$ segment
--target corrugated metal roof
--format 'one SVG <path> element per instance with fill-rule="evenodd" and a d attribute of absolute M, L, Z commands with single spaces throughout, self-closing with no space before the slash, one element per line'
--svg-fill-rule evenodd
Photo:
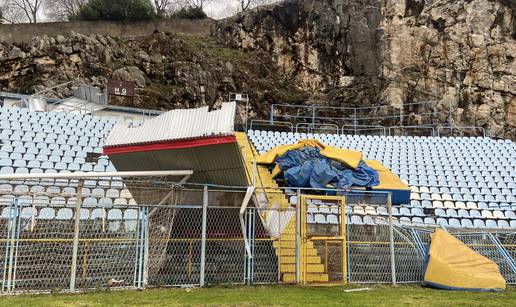
<path fill-rule="evenodd" d="M 247 186 L 247 179 L 245 167 L 237 142 L 225 144 L 167 150 L 146 151 L 111 155 L 110 159 L 115 166 L 120 171 L 132 171 L 145 170 L 149 171 L 168 170 L 193 170 L 194 174 L 190 177 L 189 182 L 235 186 Z"/>
<path fill-rule="evenodd" d="M 234 120 L 236 108 L 236 102 L 223 103 L 221 110 L 209 111 L 209 106 L 193 109 L 187 109 L 173 110 L 162 114 L 152 119 L 145 121 L 140 127 L 128 127 L 127 123 L 119 122 L 112 130 L 105 143 L 105 147 L 113 147 L 161 142 L 168 141 L 190 139 L 234 134 Z"/>

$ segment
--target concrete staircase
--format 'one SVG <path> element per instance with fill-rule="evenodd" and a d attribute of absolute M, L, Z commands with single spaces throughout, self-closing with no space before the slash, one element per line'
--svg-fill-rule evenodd
<path fill-rule="evenodd" d="M 280 237 L 273 244 L 277 256 L 280 263 L 279 267 L 283 282 L 292 283 L 296 283 L 296 242 L 295 238 L 296 220 L 294 216 L 283 231 Z M 281 209 L 287 209 L 290 205 L 285 194 L 281 193 L 279 187 L 267 167 L 261 165 L 257 165 L 256 184 L 256 196 L 259 201 L 265 197 L 265 202 L 270 205 L 272 204 Z M 312 241 L 306 239 L 304 251 L 301 248 L 301 272 L 305 282 L 312 283 L 328 282 L 328 275 L 315 247 Z M 252 183 L 252 173 L 254 157 L 258 155 L 255 149 L 249 141 L 246 134 L 242 132 L 235 132 L 237 140 L 240 147 L 247 172 L 249 185 Z"/>

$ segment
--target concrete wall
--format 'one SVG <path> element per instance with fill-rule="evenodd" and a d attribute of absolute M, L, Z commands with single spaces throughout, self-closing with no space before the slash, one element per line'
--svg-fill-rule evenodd
<path fill-rule="evenodd" d="M 104 21 L 79 21 L 30 24 L 8 24 L 0 25 L 0 41 L 11 42 L 29 42 L 35 36 L 41 36 L 46 35 L 50 37 L 75 32 L 87 35 L 92 34 L 110 35 L 116 37 L 136 37 L 147 36 L 158 30 L 163 32 L 197 34 L 210 34 L 210 28 L 214 21 L 209 19 L 201 20 L 182 20 L 164 20 L 146 21 L 127 23 L 123 23 Z"/>

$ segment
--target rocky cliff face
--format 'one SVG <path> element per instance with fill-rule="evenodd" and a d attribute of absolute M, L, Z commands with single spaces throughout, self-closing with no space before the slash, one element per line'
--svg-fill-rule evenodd
<path fill-rule="evenodd" d="M 73 34 L 65 37 L 35 37 L 31 43 L 0 43 L 0 90 L 30 93 L 70 80 L 103 88 L 108 79 L 133 80 L 138 85 L 135 101 L 113 100 L 116 104 L 157 109 L 169 109 L 207 104 L 214 106 L 226 99 L 230 92 L 250 93 L 253 111 L 251 117 L 266 119 L 271 103 L 308 104 L 343 107 L 382 106 L 359 116 L 368 118 L 358 124 L 374 124 L 370 118 L 399 113 L 404 114 L 403 125 L 455 122 L 460 125 L 486 127 L 495 136 L 516 139 L 516 0 L 287 0 L 274 5 L 263 7 L 219 22 L 212 30 L 212 36 L 178 35 L 158 33 L 148 37 L 131 39 L 115 38 L 109 36 Z M 71 88 L 62 88 L 50 95 L 65 97 L 71 94 Z M 399 123 L 398 119 L 377 122 L 384 125 Z M 419 105 L 410 104 L 424 101 L 438 102 Z M 332 113 L 333 117 L 345 117 L 350 115 Z"/>
<path fill-rule="evenodd" d="M 134 81 L 137 87 L 134 101 L 112 98 L 111 103 L 122 105 L 155 109 L 167 109 L 202 106 L 206 104 L 216 107 L 218 103 L 227 99 L 230 92 L 250 92 L 254 94 L 253 117 L 267 117 L 265 106 L 276 100 L 292 100 L 301 101 L 306 99 L 304 92 L 286 82 L 276 72 L 275 65 L 268 56 L 259 51 L 247 53 L 218 44 L 211 37 L 157 33 L 149 37 L 134 39 L 125 39 L 99 35 L 84 35 L 76 33 L 68 36 L 46 37 L 35 37 L 31 43 L 0 43 L 0 91 L 31 93 L 69 81 L 75 81 L 70 87 L 60 88 L 45 95 L 64 98 L 72 95 L 72 86 L 83 84 L 104 88 L 109 79 Z"/>
<path fill-rule="evenodd" d="M 516 2 L 511 0 L 293 0 L 287 0 L 277 5 L 269 6 L 220 22 L 213 33 L 219 40 L 231 46 L 251 51 L 262 50 L 270 53 L 283 74 L 295 80 L 298 87 L 316 92 L 323 103 L 340 106 L 383 104 L 402 109 L 409 124 L 452 121 L 460 124 L 486 127 L 495 136 L 516 138 Z M 427 110 L 422 106 L 407 106 L 408 103 L 430 100 L 442 101 Z M 427 112 L 437 115 L 429 120 L 415 114 Z M 447 118 L 451 107 L 453 118 Z"/>

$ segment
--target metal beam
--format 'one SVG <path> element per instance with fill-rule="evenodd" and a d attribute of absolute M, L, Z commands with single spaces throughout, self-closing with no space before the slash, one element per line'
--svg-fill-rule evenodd
<path fill-rule="evenodd" d="M 66 173 L 51 173 L 29 174 L 4 174 L 0 175 L 0 180 L 12 180 L 35 179 L 54 179 L 58 178 L 63 179 L 96 178 L 103 177 L 158 177 L 175 176 L 173 177 L 182 176 L 191 176 L 194 172 L 191 170 L 178 170 L 174 171 L 149 171 L 121 172 L 88 172 Z"/>

